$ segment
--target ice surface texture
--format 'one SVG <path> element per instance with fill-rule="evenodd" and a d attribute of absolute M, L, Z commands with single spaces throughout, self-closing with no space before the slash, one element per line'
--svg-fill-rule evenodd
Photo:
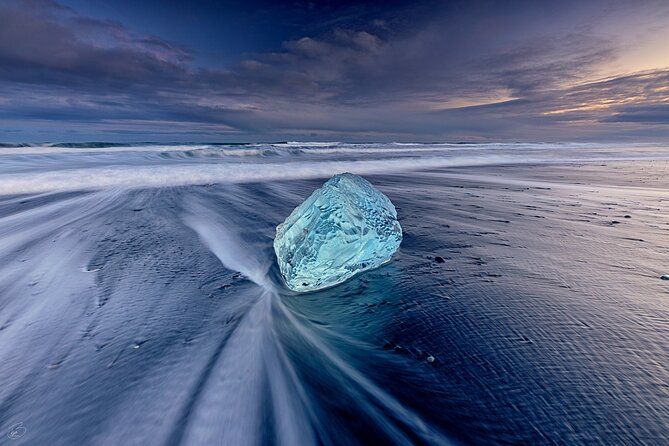
<path fill-rule="evenodd" d="M 328 287 L 343 282 L 359 272 L 375 268 L 388 261 L 401 244 L 402 232 L 395 208 L 389 199 L 362 177 L 349 173 L 342 173 L 334 176 L 293 211 L 284 222 L 277 227 L 274 248 L 280 269 L 288 287 L 295 291 L 306 292 Z"/>

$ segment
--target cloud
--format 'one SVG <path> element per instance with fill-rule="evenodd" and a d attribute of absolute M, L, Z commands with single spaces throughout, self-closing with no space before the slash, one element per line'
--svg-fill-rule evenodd
<path fill-rule="evenodd" d="M 80 16 L 53 2 L 32 2 L 22 4 L 24 8 L 0 7 L 0 79 L 6 83 L 33 84 L 73 88 L 105 90 L 112 88 L 121 90 L 137 86 L 156 85 L 160 82 L 174 82 L 185 79 L 187 75 L 185 64 L 189 61 L 189 53 L 169 43 L 150 36 L 135 37 L 120 24 Z"/>
<path fill-rule="evenodd" d="M 24 133 L 47 122 L 61 122 L 68 130 L 107 133 L 117 127 L 119 134 L 141 133 L 142 125 L 152 138 L 173 137 L 176 127 L 193 138 L 189 129 L 204 129 L 209 140 L 216 132 L 239 140 L 333 136 L 338 139 L 436 140 L 441 139 L 544 139 L 613 137 L 625 133 L 637 136 L 639 125 L 667 123 L 666 101 L 669 72 L 661 70 L 617 76 L 600 81 L 591 81 L 603 64 L 615 58 L 621 43 L 586 26 L 599 4 L 550 11 L 555 20 L 538 22 L 537 14 L 547 12 L 528 1 L 526 7 L 504 10 L 460 5 L 462 13 L 445 7 L 411 15 L 405 3 L 379 17 L 369 15 L 376 8 L 346 5 L 345 14 L 321 13 L 314 34 L 302 35 L 278 43 L 274 51 L 246 55 L 224 69 L 196 65 L 193 50 L 157 36 L 138 33 L 115 21 L 86 16 L 53 1 L 33 1 L 0 5 L 0 114 L 5 132 L 20 123 Z M 300 14 L 316 14 L 327 6 L 305 7 Z"/>
<path fill-rule="evenodd" d="M 620 108 L 612 115 L 604 118 L 603 120 L 609 122 L 627 122 L 649 124 L 669 124 L 669 103 L 663 104 L 648 105 L 624 107 Z"/>

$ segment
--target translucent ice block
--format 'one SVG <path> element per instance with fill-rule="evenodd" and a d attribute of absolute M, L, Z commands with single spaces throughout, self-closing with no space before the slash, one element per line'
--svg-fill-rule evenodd
<path fill-rule="evenodd" d="M 388 261 L 401 244 L 402 232 L 395 208 L 389 199 L 362 177 L 349 173 L 343 173 L 333 177 L 317 190 L 291 213 L 284 222 L 277 227 L 274 248 L 282 274 L 288 287 L 295 291 L 304 292 L 324 288 L 343 282 L 359 272 L 375 268 Z"/>

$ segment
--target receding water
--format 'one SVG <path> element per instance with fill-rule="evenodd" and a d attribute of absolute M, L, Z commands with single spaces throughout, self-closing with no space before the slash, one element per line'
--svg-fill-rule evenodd
<path fill-rule="evenodd" d="M 22 422 L 17 444 L 226 444 L 336 444 L 662 444 L 669 436 L 669 282 L 659 279 L 669 272 L 669 152 L 661 146 L 561 145 L 357 145 L 314 144 L 159 146 L 58 145 L 0 148 L 0 427 L 3 437 Z M 405 238 L 393 261 L 328 290 L 296 295 L 284 287 L 271 249 L 276 225 L 329 176 L 346 170 L 364 175 L 395 203 Z"/>

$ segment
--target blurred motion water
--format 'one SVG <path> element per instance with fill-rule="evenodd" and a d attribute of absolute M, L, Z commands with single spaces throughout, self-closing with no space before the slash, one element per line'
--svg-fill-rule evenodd
<path fill-rule="evenodd" d="M 119 145 L 98 143 L 0 147 L 0 427 L 3 439 L 18 422 L 26 431 L 11 444 L 282 444 L 664 444 L 669 434 L 669 284 L 658 277 L 669 272 L 669 150 L 655 145 L 620 146 L 588 144 L 384 144 L 296 143 L 241 145 Z M 396 204 L 405 239 L 393 261 L 330 289 L 296 296 L 283 285 L 272 248 L 275 227 L 328 176 L 345 171 L 364 175 Z"/>

